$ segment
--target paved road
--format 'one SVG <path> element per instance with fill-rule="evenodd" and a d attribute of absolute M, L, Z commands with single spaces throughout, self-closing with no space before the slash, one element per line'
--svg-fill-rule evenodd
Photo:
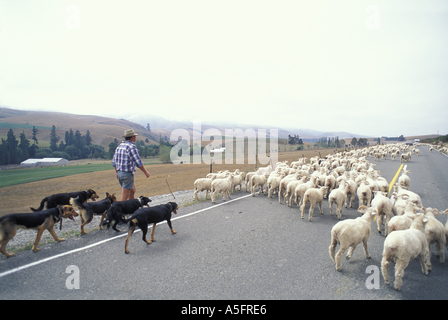
<path fill-rule="evenodd" d="M 442 265 L 432 256 L 433 270 L 427 277 L 421 273 L 418 260 L 413 260 L 405 271 L 404 284 L 400 292 L 385 284 L 380 275 L 380 289 L 366 289 L 366 279 L 370 276 L 365 270 L 370 266 L 380 267 L 384 236 L 379 236 L 374 227 L 368 244 L 372 259 L 365 259 L 361 245 L 357 248 L 350 262 L 343 259 L 343 272 L 336 272 L 328 253 L 331 227 L 339 220 L 329 214 L 328 202 L 324 201 L 324 216 L 320 215 L 316 209 L 313 222 L 302 220 L 297 207 L 290 208 L 264 196 L 246 197 L 247 193 L 240 192 L 231 196 L 235 201 L 224 202 L 218 198 L 218 206 L 212 206 L 209 201 L 182 209 L 172 225 L 178 234 L 172 235 L 165 223 L 158 226 L 156 232 L 157 242 L 147 245 L 141 241 L 141 233 L 134 234 L 129 244 L 130 254 L 124 254 L 124 231 L 119 238 L 113 230 L 92 232 L 87 235 L 70 239 L 64 242 L 44 246 L 39 253 L 23 252 L 10 259 L 0 257 L 0 299 L 444 299 L 448 298 L 448 264 Z M 448 199 L 446 195 L 448 176 L 448 158 L 437 153 L 429 153 L 426 147 L 422 147 L 420 156 L 414 156 L 407 166 L 411 173 L 411 190 L 420 194 L 424 205 L 445 210 L 448 206 Z M 382 160 L 376 167 L 389 182 L 400 165 L 400 161 Z M 66 281 L 73 273 L 66 273 L 67 266 L 75 265 L 79 270 L 79 289 L 67 289 Z M 360 215 L 354 209 L 344 209 L 342 218 L 354 218 Z M 39 264 L 18 271 L 14 269 L 34 262 Z M 438 218 L 445 224 L 446 219 L 444 215 Z M 98 245 L 98 241 L 111 240 Z M 393 279 L 393 266 L 389 272 Z M 65 254 L 76 249 L 80 251 Z"/>

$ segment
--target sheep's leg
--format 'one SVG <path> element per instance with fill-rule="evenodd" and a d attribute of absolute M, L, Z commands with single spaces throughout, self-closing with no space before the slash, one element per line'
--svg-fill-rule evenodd
<path fill-rule="evenodd" d="M 390 258 L 391 258 L 389 254 L 383 254 L 383 257 L 381 263 L 381 269 L 383 277 L 384 280 L 386 284 L 389 284 L 390 282 L 390 278 L 388 270 L 389 268 Z"/>
<path fill-rule="evenodd" d="M 339 205 L 338 204 L 336 212 L 339 220 L 343 217 L 342 216 L 341 214 L 343 207 L 343 203 Z"/>
<path fill-rule="evenodd" d="M 301 218 L 304 219 L 304 213 L 306 205 L 306 202 L 304 202 L 301 206 Z"/>
<path fill-rule="evenodd" d="M 378 233 L 381 234 L 381 230 L 383 219 L 383 215 L 381 214 L 379 214 L 377 221 Z"/>
<path fill-rule="evenodd" d="M 194 192 L 194 196 L 193 201 L 197 200 L 199 198 L 197 196 L 198 190 L 195 190 Z"/>
<path fill-rule="evenodd" d="M 387 227 L 389 222 L 391 218 L 391 213 L 387 214 L 386 213 L 385 229 L 385 234 L 386 238 L 389 233 L 388 231 L 388 227 Z"/>
<path fill-rule="evenodd" d="M 365 255 L 367 259 L 370 259 L 371 257 L 369 253 L 367 245 L 368 237 L 364 239 L 363 240 L 363 246 Z"/>
<path fill-rule="evenodd" d="M 341 271 L 342 269 L 341 259 L 343 254 L 347 249 L 348 247 L 343 245 L 341 242 L 340 246 L 341 244 L 340 248 L 335 257 L 335 266 L 337 271 Z"/>
<path fill-rule="evenodd" d="M 313 221 L 312 220 L 312 216 L 315 208 L 316 203 L 312 203 L 310 202 L 309 218 L 309 222 Z"/>
<path fill-rule="evenodd" d="M 419 260 L 422 268 L 422 272 L 427 276 L 432 269 L 432 266 L 430 262 L 430 254 L 428 257 L 427 252 L 421 252 L 419 255 Z"/>
<path fill-rule="evenodd" d="M 353 253 L 356 248 L 356 245 L 351 245 L 353 246 L 350 246 L 349 250 L 346 256 L 346 260 L 348 260 L 352 257 Z"/>
<path fill-rule="evenodd" d="M 336 265 L 335 256 L 335 251 L 337 244 L 337 242 L 336 235 L 332 234 L 331 243 L 329 249 L 329 253 L 332 260 L 335 265 Z"/>
<path fill-rule="evenodd" d="M 319 207 L 321 215 L 322 214 L 324 214 L 322 206 L 322 202 L 323 201 L 319 202 Z"/>
<path fill-rule="evenodd" d="M 408 265 L 409 263 L 409 259 L 408 261 L 404 260 L 399 260 L 396 262 L 395 269 L 395 278 L 394 287 L 396 290 L 400 290 L 403 283 L 402 279 L 404 275 L 404 271 Z"/>
<path fill-rule="evenodd" d="M 329 204 L 330 212 L 331 216 L 333 216 L 333 201 L 331 200 L 329 200 Z"/>
<path fill-rule="evenodd" d="M 351 194 L 350 205 L 350 207 L 351 209 L 355 198 L 354 194 Z"/>
<path fill-rule="evenodd" d="M 436 258 L 439 259 L 440 263 L 444 263 L 445 261 L 445 254 L 444 252 L 445 244 L 442 244 L 439 239 L 436 243 Z"/>

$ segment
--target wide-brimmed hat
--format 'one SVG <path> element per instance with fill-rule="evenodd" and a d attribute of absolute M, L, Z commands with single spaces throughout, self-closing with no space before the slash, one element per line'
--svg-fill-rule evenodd
<path fill-rule="evenodd" d="M 138 136 L 137 132 L 136 134 L 135 131 L 133 129 L 129 129 L 124 131 L 124 136 L 122 137 L 126 138 L 134 136 Z"/>

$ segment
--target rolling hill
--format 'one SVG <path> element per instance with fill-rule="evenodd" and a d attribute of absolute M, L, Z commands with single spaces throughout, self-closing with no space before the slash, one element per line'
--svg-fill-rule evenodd
<path fill-rule="evenodd" d="M 83 135 L 89 129 L 93 144 L 102 145 L 107 151 L 109 143 L 116 139 L 121 142 L 124 130 L 132 128 L 140 135 L 147 138 L 151 143 L 158 144 L 159 135 L 150 132 L 143 126 L 124 119 L 116 119 L 91 115 L 80 115 L 58 112 L 34 111 L 28 111 L 11 109 L 2 107 L 0 110 L 0 137 L 5 139 L 8 131 L 12 128 L 17 139 L 23 130 L 29 140 L 31 140 L 33 125 L 39 130 L 37 137 L 39 141 L 50 141 L 50 132 L 53 125 L 55 126 L 57 135 L 63 140 L 65 136 L 65 132 L 71 130 L 79 130 Z"/>
<path fill-rule="evenodd" d="M 117 119 L 106 117 L 91 115 L 79 115 L 61 112 L 33 111 L 19 110 L 2 107 L 0 109 L 0 137 L 5 138 L 9 129 L 12 128 L 17 139 L 23 129 L 29 141 L 31 139 L 33 126 L 39 129 L 38 138 L 39 141 L 49 141 L 51 128 L 54 124 L 57 130 L 57 134 L 62 141 L 65 136 L 65 132 L 71 129 L 78 130 L 84 135 L 87 130 L 89 130 L 94 144 L 102 145 L 107 151 L 109 143 L 115 139 L 121 141 L 124 130 L 132 128 L 144 139 L 148 138 L 149 143 L 158 144 L 159 136 L 170 138 L 172 130 L 179 128 L 186 129 L 193 138 L 193 123 L 168 120 L 161 117 L 149 115 L 129 115 L 128 117 L 131 121 L 124 119 Z M 279 138 L 286 138 L 290 135 L 298 134 L 305 142 L 313 142 L 317 140 L 321 137 L 334 137 L 338 136 L 341 139 L 350 139 L 354 137 L 367 137 L 362 135 L 345 132 L 321 132 L 308 129 L 290 128 L 275 128 L 278 129 Z M 213 128 L 218 129 L 223 135 L 226 129 L 234 129 L 238 128 L 244 131 L 248 128 L 256 129 L 266 129 L 248 124 L 243 124 L 201 123 L 201 131 L 203 132 L 208 129 Z M 145 127 L 149 123 L 151 127 L 151 132 Z"/>

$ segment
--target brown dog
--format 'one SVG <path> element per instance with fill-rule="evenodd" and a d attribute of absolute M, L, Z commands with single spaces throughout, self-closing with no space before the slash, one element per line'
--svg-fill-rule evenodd
<path fill-rule="evenodd" d="M 115 194 L 110 194 L 106 191 L 106 198 L 102 200 L 88 203 L 88 202 L 83 203 L 79 202 L 79 198 L 71 198 L 70 203 L 79 213 L 81 220 L 81 234 L 86 234 L 84 229 L 85 225 L 86 225 L 92 221 L 94 215 L 102 215 L 102 217 L 99 225 L 99 229 L 102 229 L 102 221 L 106 218 L 106 214 L 111 205 L 117 200 Z"/>
<path fill-rule="evenodd" d="M 37 230 L 37 235 L 32 248 L 33 252 L 40 251 L 37 247 L 42 235 L 45 230 L 48 230 L 56 241 L 63 241 L 66 239 L 59 238 L 54 230 L 55 223 L 60 221 L 63 218 L 69 218 L 74 221 L 73 217 L 78 215 L 71 206 L 67 205 L 60 206 L 46 210 L 32 213 L 22 213 L 6 215 L 0 218 L 0 252 L 7 257 L 11 257 L 15 254 L 10 254 L 6 251 L 6 247 L 9 241 L 16 235 L 17 229 L 33 229 Z"/>

